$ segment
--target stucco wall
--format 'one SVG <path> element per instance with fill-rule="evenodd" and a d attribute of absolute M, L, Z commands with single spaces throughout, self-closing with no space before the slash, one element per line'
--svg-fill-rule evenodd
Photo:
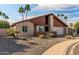
<path fill-rule="evenodd" d="M 34 24 L 28 21 L 24 21 L 26 22 L 19 23 L 17 24 L 13 27 L 15 30 L 20 32 L 19 35 L 24 36 L 33 36 L 34 34 Z M 22 26 L 27 26 L 27 32 L 23 32 L 22 30 Z"/>

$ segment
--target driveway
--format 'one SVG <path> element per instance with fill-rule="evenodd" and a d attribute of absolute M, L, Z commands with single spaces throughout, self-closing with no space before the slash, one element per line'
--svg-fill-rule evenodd
<path fill-rule="evenodd" d="M 17 43 L 17 40 L 10 38 L 0 38 L 0 55 L 8 55 L 9 53 L 9 55 L 13 53 L 17 52 L 21 51 L 20 52 L 24 50 L 22 49 L 26 49 L 31 48 L 29 46 Z"/>
<path fill-rule="evenodd" d="M 67 54 L 70 47 L 77 43 L 79 43 L 79 39 L 74 39 L 76 40 L 70 40 L 61 42 L 53 46 L 44 52 L 43 55 L 66 55 Z"/>
<path fill-rule="evenodd" d="M 53 38 L 47 39 L 43 39 L 36 37 L 30 37 L 25 39 L 27 40 L 17 39 L 16 40 L 11 37 L 7 37 L 1 38 L 0 36 L 0 55 L 40 55 L 46 50 L 53 45 L 58 43 L 64 41 L 64 38 Z"/>

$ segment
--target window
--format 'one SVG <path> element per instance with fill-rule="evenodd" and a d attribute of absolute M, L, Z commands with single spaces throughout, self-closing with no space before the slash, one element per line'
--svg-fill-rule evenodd
<path fill-rule="evenodd" d="M 44 26 L 40 26 L 39 28 L 39 32 L 44 32 Z"/>
<path fill-rule="evenodd" d="M 27 26 L 23 26 L 22 29 L 23 32 L 27 32 Z"/>
<path fill-rule="evenodd" d="M 44 32 L 44 26 L 41 26 L 37 25 L 36 30 L 37 28 L 37 32 Z"/>
<path fill-rule="evenodd" d="M 48 16 L 46 16 L 45 19 L 45 25 L 48 25 Z"/>

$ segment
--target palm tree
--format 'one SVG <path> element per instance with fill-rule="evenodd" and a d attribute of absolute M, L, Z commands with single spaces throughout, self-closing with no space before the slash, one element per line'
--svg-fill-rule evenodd
<path fill-rule="evenodd" d="M 67 22 L 67 18 L 69 17 L 65 16 L 64 17 L 65 25 Z"/>
<path fill-rule="evenodd" d="M 64 19 L 65 24 L 68 17 L 63 14 L 58 14 L 58 16 L 60 16 L 64 18 Z"/>
<path fill-rule="evenodd" d="M 66 24 L 67 23 L 67 19 L 68 17 L 63 14 L 58 14 L 58 16 L 60 16 L 64 18 L 64 23 Z M 66 32 L 65 30 L 65 35 L 66 33 Z M 66 27 L 64 28 L 66 29 Z"/>
<path fill-rule="evenodd" d="M 6 19 L 10 19 L 9 18 L 6 14 L 4 18 Z"/>
<path fill-rule="evenodd" d="M 71 34 L 73 34 L 73 23 L 70 23 L 71 30 Z"/>
<path fill-rule="evenodd" d="M 3 18 L 5 19 L 9 19 L 9 17 L 4 13 L 2 13 Z"/>
<path fill-rule="evenodd" d="M 9 19 L 9 18 L 5 13 L 0 11 L 0 17 L 1 15 L 4 19 Z M 8 20 L 6 20 L 6 21 L 7 21 Z"/>
<path fill-rule="evenodd" d="M 61 16 L 64 16 L 64 14 L 61 14 Z"/>
<path fill-rule="evenodd" d="M 23 7 L 21 5 L 21 8 L 20 6 L 18 11 L 21 15 L 22 13 L 22 20 L 24 20 L 24 14 L 25 12 Z"/>
<path fill-rule="evenodd" d="M 30 5 L 28 4 L 26 4 L 25 7 L 26 19 L 27 21 L 27 15 L 30 10 Z"/>
<path fill-rule="evenodd" d="M 2 15 L 2 12 L 0 10 L 0 15 Z"/>
<path fill-rule="evenodd" d="M 56 15 L 59 16 L 60 16 L 60 14 Z"/>

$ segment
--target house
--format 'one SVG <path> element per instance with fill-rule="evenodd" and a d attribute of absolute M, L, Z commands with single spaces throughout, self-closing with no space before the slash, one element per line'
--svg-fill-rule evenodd
<path fill-rule="evenodd" d="M 21 32 L 18 34 L 25 36 L 23 35 L 28 36 L 33 36 L 37 34 L 35 33 L 42 32 L 57 32 L 57 35 L 63 35 L 68 33 L 68 26 L 55 15 L 51 13 L 49 14 L 47 14 L 35 17 L 30 19 L 17 22 L 11 25 L 15 30 Z"/>

